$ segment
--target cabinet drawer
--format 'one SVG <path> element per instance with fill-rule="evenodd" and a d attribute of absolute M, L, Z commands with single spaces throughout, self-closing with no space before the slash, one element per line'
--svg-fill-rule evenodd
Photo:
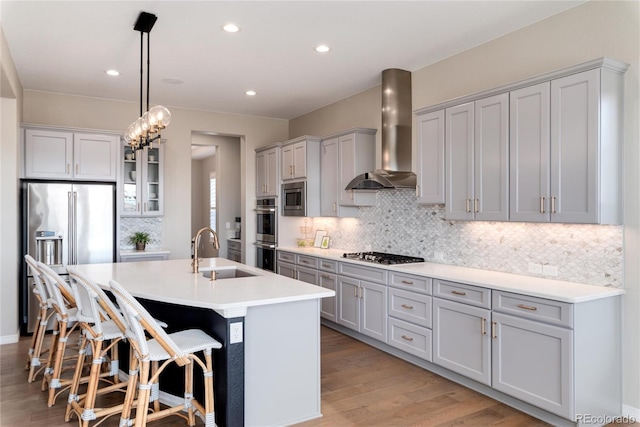
<path fill-rule="evenodd" d="M 546 299 L 516 294 L 500 291 L 493 291 L 493 311 L 496 311 L 511 314 L 517 316 L 572 328 L 573 326 L 573 304 L 560 302 Z"/>
<path fill-rule="evenodd" d="M 297 257 L 296 264 L 299 265 L 306 267 L 313 268 L 317 268 L 317 258 L 304 255 L 299 255 L 298 253 Z"/>
<path fill-rule="evenodd" d="M 422 327 L 398 319 L 388 318 L 389 339 L 387 344 L 428 361 L 432 361 L 432 330 Z"/>
<path fill-rule="evenodd" d="M 319 260 L 318 258 L 318 264 L 317 268 L 320 270 L 329 272 L 334 273 L 336 273 L 338 268 L 338 262 L 336 261 L 324 259 L 320 258 Z"/>
<path fill-rule="evenodd" d="M 314 269 L 299 266 L 296 268 L 297 272 L 297 279 L 301 281 L 315 285 L 319 284 L 318 283 L 318 271 Z"/>
<path fill-rule="evenodd" d="M 295 264 L 296 260 L 296 255 L 293 253 L 278 251 L 278 261 L 281 261 Z"/>
<path fill-rule="evenodd" d="M 228 249 L 230 250 L 241 251 L 241 242 L 234 241 L 230 240 L 228 240 Z"/>
<path fill-rule="evenodd" d="M 446 281 L 438 279 L 434 279 L 434 286 L 433 295 L 438 297 L 461 302 L 471 305 L 487 308 L 491 308 L 491 290 L 486 288 Z"/>
<path fill-rule="evenodd" d="M 389 315 L 401 319 L 417 324 L 424 327 L 431 328 L 432 322 L 432 301 L 430 296 L 425 295 L 393 288 L 389 288 Z"/>
<path fill-rule="evenodd" d="M 432 294 L 432 279 L 430 278 L 391 271 L 389 274 L 389 285 L 400 288 L 423 293 Z"/>
<path fill-rule="evenodd" d="M 377 283 L 386 284 L 387 282 L 387 271 L 381 269 L 366 267 L 348 263 L 340 262 L 339 265 L 339 274 L 342 275 L 354 277 L 358 279 L 365 280 Z"/>
<path fill-rule="evenodd" d="M 286 263 L 284 262 L 280 262 L 277 267 L 278 273 L 278 274 L 291 278 L 296 279 L 296 269 L 295 265 Z"/>

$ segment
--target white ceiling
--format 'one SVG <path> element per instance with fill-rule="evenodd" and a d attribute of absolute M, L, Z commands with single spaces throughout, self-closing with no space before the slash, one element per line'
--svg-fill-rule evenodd
<path fill-rule="evenodd" d="M 23 86 L 27 89 L 139 102 L 140 33 L 132 29 L 140 10 L 156 14 L 158 19 L 151 33 L 151 104 L 288 119 L 293 118 L 380 84 L 380 72 L 387 68 L 400 68 L 413 71 L 578 5 L 584 1 L 279 1 L 21 1 L 1 0 L 0 20 Z M 231 34 L 221 31 L 221 25 L 231 21 L 242 27 L 239 33 Z M 315 53 L 314 46 L 327 43 L 333 49 L 327 54 Z M 112 67 L 122 72 L 119 77 L 109 77 L 103 72 Z M 162 79 L 180 79 L 182 84 L 165 83 Z M 257 91 L 257 96 L 248 97 L 243 93 L 249 89 Z"/>

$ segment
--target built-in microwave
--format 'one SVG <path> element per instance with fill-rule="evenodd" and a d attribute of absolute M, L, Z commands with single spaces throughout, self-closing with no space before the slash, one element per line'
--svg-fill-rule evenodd
<path fill-rule="evenodd" d="M 282 192 L 283 216 L 306 216 L 306 181 L 302 181 L 300 182 L 288 183 L 282 184 Z"/>

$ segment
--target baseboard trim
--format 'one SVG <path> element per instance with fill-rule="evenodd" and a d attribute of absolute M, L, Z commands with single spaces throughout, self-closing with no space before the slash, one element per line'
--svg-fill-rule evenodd
<path fill-rule="evenodd" d="M 19 340 L 20 334 L 20 330 L 18 329 L 15 334 L 0 336 L 0 345 L 10 344 L 17 343 Z"/>
<path fill-rule="evenodd" d="M 637 408 L 630 405 L 624 405 L 623 403 L 622 410 L 622 416 L 628 418 L 630 422 L 640 423 L 640 408 Z M 633 420 L 630 419 L 633 418 Z"/>

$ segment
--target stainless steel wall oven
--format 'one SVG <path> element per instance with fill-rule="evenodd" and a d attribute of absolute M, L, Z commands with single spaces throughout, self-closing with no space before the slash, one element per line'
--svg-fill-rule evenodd
<path fill-rule="evenodd" d="M 257 222 L 256 241 L 256 266 L 265 270 L 276 272 L 276 256 L 277 234 L 277 224 L 278 210 L 275 202 L 275 198 L 268 198 L 266 199 L 260 199 L 256 201 L 256 218 Z"/>

